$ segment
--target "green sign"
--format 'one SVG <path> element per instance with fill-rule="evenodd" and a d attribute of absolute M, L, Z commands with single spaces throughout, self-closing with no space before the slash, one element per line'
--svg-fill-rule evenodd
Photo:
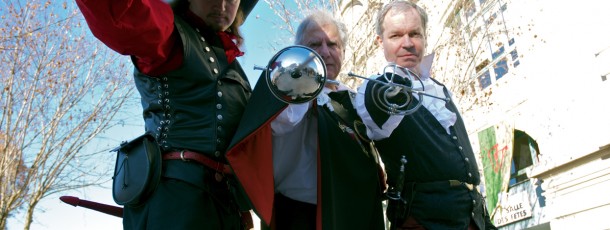
<path fill-rule="evenodd" d="M 512 125 L 504 124 L 497 124 L 479 132 L 478 135 L 485 185 L 487 207 L 492 217 L 499 206 L 498 201 L 498 194 L 507 190 L 510 177 L 510 169 L 512 157 L 512 149 L 514 134 Z"/>

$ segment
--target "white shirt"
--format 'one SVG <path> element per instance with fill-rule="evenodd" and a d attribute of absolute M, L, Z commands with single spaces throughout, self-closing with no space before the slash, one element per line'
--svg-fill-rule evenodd
<path fill-rule="evenodd" d="M 298 104 L 289 104 L 271 123 L 273 139 L 273 154 L 274 180 L 276 191 L 294 200 L 313 204 L 317 204 L 317 162 L 318 140 L 318 132 L 317 117 L 312 115 L 312 102 Z M 330 99 L 327 94 L 333 90 L 325 87 L 316 99 L 318 106 L 327 106 L 332 110 Z M 347 90 L 351 90 L 343 85 L 338 85 L 338 91 Z"/>

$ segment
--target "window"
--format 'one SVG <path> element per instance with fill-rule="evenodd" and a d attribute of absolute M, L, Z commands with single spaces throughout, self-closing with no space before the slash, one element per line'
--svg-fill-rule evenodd
<path fill-rule="evenodd" d="M 480 86 L 480 90 L 484 90 L 496 84 L 500 79 L 510 79 L 507 75 L 512 69 L 520 65 L 515 39 L 509 33 L 504 17 L 507 10 L 507 4 L 502 1 L 470 0 L 464 0 L 448 9 L 448 16 L 445 22 L 445 26 L 449 28 L 464 40 L 467 47 L 465 47 L 478 64 L 476 65 L 472 74 L 472 85 L 476 85 Z"/>
<path fill-rule="evenodd" d="M 497 62 L 494 66 L 495 78 L 497 80 L 503 77 L 508 71 L 507 59 L 505 58 L 503 58 Z"/>
<path fill-rule="evenodd" d="M 500 48 L 499 46 L 498 50 L 494 51 L 492 54 L 492 59 L 494 60 L 501 56 L 504 52 L 504 47 L 500 42 Z"/>
<path fill-rule="evenodd" d="M 519 66 L 520 62 L 518 59 L 517 62 L 516 60 L 513 64 L 513 67 L 515 67 Z"/>
<path fill-rule="evenodd" d="M 486 59 L 480 63 L 475 67 L 475 71 L 478 72 L 485 68 L 490 63 L 489 59 Z"/>
<path fill-rule="evenodd" d="M 516 68 L 520 63 L 520 61 L 518 59 L 519 56 L 516 47 L 515 50 L 511 51 L 510 53 L 513 63 L 513 68 Z"/>
<path fill-rule="evenodd" d="M 501 6 L 500 10 L 503 12 L 507 10 L 507 4 L 505 3 Z"/>
<path fill-rule="evenodd" d="M 479 75 L 478 79 L 480 84 L 481 88 L 486 88 L 491 85 L 491 78 L 489 70 L 485 70 L 483 74 Z"/>
<path fill-rule="evenodd" d="M 516 49 L 510 52 L 511 56 L 511 57 L 513 61 L 517 60 L 518 56 L 518 53 Z"/>
<path fill-rule="evenodd" d="M 509 184 L 511 186 L 529 179 L 526 174 L 526 170 L 538 161 L 539 150 L 536 141 L 531 138 L 528 134 L 522 131 L 515 129 L 514 133 L 513 156 L 511 166 L 511 174 Z"/>
<path fill-rule="evenodd" d="M 512 68 L 516 68 L 520 64 L 519 59 L 519 55 L 515 43 L 514 38 L 508 39 L 508 46 L 498 43 L 498 49 L 491 51 L 491 59 L 486 59 L 479 63 L 475 68 L 481 88 L 484 89 L 491 85 L 495 83 L 506 75 L 509 71 L 509 64 L 512 63 Z M 505 50 L 512 50 L 513 51 L 507 52 Z"/>
<path fill-rule="evenodd" d="M 461 17 L 462 8 L 457 8 L 453 13 L 453 15 L 449 16 L 446 22 L 445 21 L 445 26 L 457 31 L 461 30 L 463 25 Z"/>

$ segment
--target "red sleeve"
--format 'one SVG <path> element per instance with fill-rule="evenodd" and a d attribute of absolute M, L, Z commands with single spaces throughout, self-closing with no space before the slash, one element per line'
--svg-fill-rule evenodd
<path fill-rule="evenodd" d="M 174 28 L 173 12 L 169 5 L 160 0 L 76 0 L 77 4 L 84 16 L 94 36 L 110 48 L 121 54 L 135 56 L 136 64 L 140 71 L 151 76 L 156 76 L 179 67 L 182 62 L 182 47 L 178 34 L 173 32 Z"/>

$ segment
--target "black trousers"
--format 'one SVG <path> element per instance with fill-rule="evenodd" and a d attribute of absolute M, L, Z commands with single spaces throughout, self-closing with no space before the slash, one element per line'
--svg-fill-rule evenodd
<path fill-rule="evenodd" d="M 291 199 L 279 193 L 275 195 L 274 202 L 274 216 L 272 224 L 276 230 L 316 230 L 316 211 L 317 207 L 316 205 L 298 201 Z M 261 222 L 261 229 L 271 229 L 270 227 Z"/>
<path fill-rule="evenodd" d="M 226 186 L 210 184 L 210 189 L 203 189 L 199 187 L 181 180 L 166 178 L 162 178 L 162 180 L 153 194 L 144 204 L 136 207 L 125 207 L 123 217 L 123 228 L 126 230 L 142 230 L 146 229 L 165 230 L 169 229 L 176 230 L 189 230 L 193 229 L 208 230 L 242 230 L 241 219 L 238 210 L 232 207 L 232 202 L 228 192 L 224 191 Z"/>

